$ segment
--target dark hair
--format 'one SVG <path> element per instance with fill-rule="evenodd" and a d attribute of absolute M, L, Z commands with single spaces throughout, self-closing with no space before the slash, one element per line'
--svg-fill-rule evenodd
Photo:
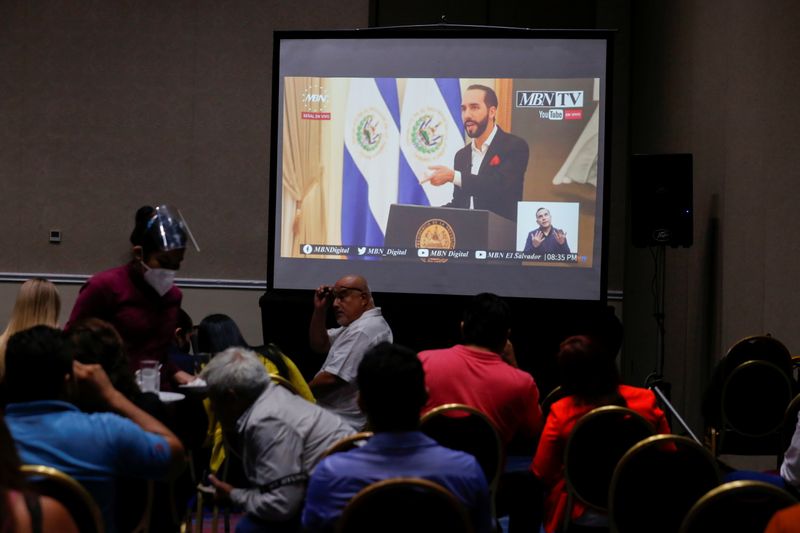
<path fill-rule="evenodd" d="M 588 336 L 579 335 L 568 338 L 561 343 L 558 358 L 558 363 L 561 376 L 561 385 L 567 394 L 574 395 L 580 403 L 597 406 L 606 405 L 614 405 L 627 406 L 626 402 L 619 392 L 620 378 L 616 365 L 613 358 L 609 358 L 600 345 Z"/>
<path fill-rule="evenodd" d="M 0 531 L 5 531 L 10 525 L 10 531 L 14 531 L 15 526 L 13 513 L 9 509 L 9 500 L 6 496 L 7 490 L 22 490 L 26 488 L 25 480 L 20 469 L 21 463 L 15 445 L 14 441 L 5 423 L 2 413 L 0 413 Z"/>
<path fill-rule="evenodd" d="M 176 327 L 180 329 L 185 333 L 191 331 L 193 327 L 193 322 L 190 316 L 184 309 L 180 308 L 178 311 L 178 317 Z"/>
<path fill-rule="evenodd" d="M 246 341 L 234 320 L 225 314 L 213 314 L 204 318 L 197 327 L 197 346 L 200 353 L 207 353 L 213 355 L 232 347 L 252 348 Z M 272 345 L 268 345 L 261 354 L 276 366 L 280 375 L 288 378 L 288 368 L 279 351 Z"/>
<path fill-rule="evenodd" d="M 367 351 L 358 368 L 357 381 L 363 408 L 373 429 L 377 431 L 409 431 L 418 428 L 420 412 L 427 400 L 423 367 L 415 352 L 402 346 L 384 342 Z"/>
<path fill-rule="evenodd" d="M 483 347 L 499 353 L 504 349 L 511 323 L 510 309 L 507 303 L 496 295 L 489 293 L 481 293 L 472 298 L 463 313 L 463 339 L 465 343 Z"/>
<path fill-rule="evenodd" d="M 487 86 L 479 84 L 474 84 L 467 87 L 467 90 L 480 90 L 484 91 L 484 102 L 487 108 L 492 107 L 498 108 L 498 98 L 494 90 Z"/>
<path fill-rule="evenodd" d="M 151 206 L 147 205 L 139 208 L 135 214 L 135 225 L 130 236 L 130 241 L 133 246 L 141 246 L 145 257 L 157 249 L 152 239 L 147 238 L 147 231 L 149 222 L 155 213 L 155 209 Z"/>
<path fill-rule="evenodd" d="M 114 326 L 102 320 L 94 318 L 89 318 L 72 325 L 67 333 L 71 346 L 73 355 L 76 360 L 84 364 L 98 364 L 102 366 L 113 386 L 127 398 L 132 400 L 138 397 L 140 393 L 123 347 L 123 341 Z M 95 411 L 104 410 L 102 405 L 97 405 L 85 398 L 80 397 L 77 402 L 84 411 Z"/>
<path fill-rule="evenodd" d="M 72 375 L 73 358 L 64 334 L 58 329 L 39 325 L 12 335 L 8 342 L 6 354 L 6 372 L 5 381 L 7 388 L 9 402 L 21 402 L 58 399 L 64 395 L 65 376 Z"/>

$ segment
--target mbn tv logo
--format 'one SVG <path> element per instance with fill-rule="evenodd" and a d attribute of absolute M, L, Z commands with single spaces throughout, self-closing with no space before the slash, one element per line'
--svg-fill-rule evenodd
<path fill-rule="evenodd" d="M 516 91 L 516 107 L 520 108 L 525 107 L 573 108 L 583 107 L 583 91 Z"/>

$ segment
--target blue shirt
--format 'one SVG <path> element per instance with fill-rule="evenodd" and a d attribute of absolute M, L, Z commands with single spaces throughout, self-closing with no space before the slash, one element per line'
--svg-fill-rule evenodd
<path fill-rule="evenodd" d="M 329 456 L 317 465 L 310 481 L 302 517 L 303 526 L 311 531 L 332 531 L 345 506 L 352 497 L 369 484 L 389 478 L 410 476 L 424 478 L 442 485 L 454 494 L 465 506 L 472 519 L 476 532 L 483 533 L 491 530 L 489 491 L 483 472 L 473 456 L 441 446 L 421 432 L 376 433 L 363 447 Z"/>
<path fill-rule="evenodd" d="M 60 401 L 36 401 L 8 404 L 5 413 L 5 418 L 23 464 L 30 464 L 51 466 L 71 476 L 80 482 L 94 498 L 101 510 L 107 531 L 114 531 L 113 511 L 114 491 L 114 478 L 121 476 L 144 478 L 159 478 L 166 475 L 171 461 L 170 448 L 165 438 L 145 431 L 128 419 L 112 413 L 84 413 L 72 404 Z"/>

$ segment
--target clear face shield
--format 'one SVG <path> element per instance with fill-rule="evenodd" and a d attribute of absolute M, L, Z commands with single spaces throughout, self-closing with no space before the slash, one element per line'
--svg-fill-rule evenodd
<path fill-rule="evenodd" d="M 158 250 L 163 251 L 169 251 L 186 248 L 187 244 L 187 239 L 191 241 L 196 250 L 201 251 L 185 219 L 176 207 L 169 205 L 161 205 L 156 207 L 154 212 L 147 224 L 145 233 Z"/>

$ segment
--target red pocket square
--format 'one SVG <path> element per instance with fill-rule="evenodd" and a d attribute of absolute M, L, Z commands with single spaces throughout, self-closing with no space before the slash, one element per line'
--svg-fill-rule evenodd
<path fill-rule="evenodd" d="M 489 162 L 489 165 L 492 166 L 497 166 L 499 165 L 501 160 L 500 159 L 498 155 L 494 155 Z"/>

